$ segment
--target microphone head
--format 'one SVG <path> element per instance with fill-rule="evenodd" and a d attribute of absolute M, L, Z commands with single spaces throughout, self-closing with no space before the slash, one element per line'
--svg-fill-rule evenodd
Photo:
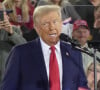
<path fill-rule="evenodd" d="M 63 33 L 60 34 L 60 39 L 66 42 L 70 42 L 71 40 L 71 38 L 67 35 Z"/>
<path fill-rule="evenodd" d="M 60 38 L 62 40 L 66 42 L 70 42 L 73 46 L 79 46 L 80 47 L 81 46 L 79 42 L 75 39 L 70 38 L 69 36 L 63 33 L 61 33 Z"/>

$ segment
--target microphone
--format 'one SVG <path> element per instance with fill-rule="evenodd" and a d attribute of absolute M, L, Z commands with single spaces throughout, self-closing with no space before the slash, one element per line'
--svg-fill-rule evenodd
<path fill-rule="evenodd" d="M 89 56 L 94 57 L 94 54 L 91 52 L 86 48 L 81 48 L 81 46 L 77 40 L 71 39 L 67 34 L 66 36 L 63 32 L 60 36 L 60 39 L 66 42 L 70 42 L 73 48 L 78 50 L 89 55 Z M 100 58 L 96 56 L 97 61 L 100 62 Z"/>
<path fill-rule="evenodd" d="M 80 47 L 81 46 L 77 40 L 71 38 L 67 35 L 63 33 L 60 34 L 60 39 L 66 42 L 70 42 L 72 45 L 73 46 L 79 46 Z"/>

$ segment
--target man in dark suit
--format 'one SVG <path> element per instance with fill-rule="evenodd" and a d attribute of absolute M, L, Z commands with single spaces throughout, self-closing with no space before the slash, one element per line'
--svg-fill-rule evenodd
<path fill-rule="evenodd" d="M 62 26 L 61 15 L 60 7 L 55 5 L 46 5 L 44 6 L 40 6 L 36 8 L 33 15 L 35 28 L 40 38 L 37 39 L 26 44 L 22 45 L 16 47 L 12 50 L 8 59 L 5 75 L 3 81 L 2 80 L 1 90 L 88 90 L 87 87 L 87 81 L 83 71 L 81 56 L 80 52 L 71 48 L 71 45 L 66 43 L 62 41 L 60 41 L 59 36 L 60 35 Z M 55 48 L 55 52 L 54 50 Z"/>

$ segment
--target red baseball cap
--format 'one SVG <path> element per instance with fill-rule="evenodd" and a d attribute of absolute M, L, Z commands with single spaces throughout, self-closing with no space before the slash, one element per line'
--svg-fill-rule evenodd
<path fill-rule="evenodd" d="M 88 30 L 89 28 L 87 22 L 88 21 L 82 20 L 76 20 L 73 24 L 73 30 L 77 30 L 80 26 L 83 26 L 87 28 Z"/>

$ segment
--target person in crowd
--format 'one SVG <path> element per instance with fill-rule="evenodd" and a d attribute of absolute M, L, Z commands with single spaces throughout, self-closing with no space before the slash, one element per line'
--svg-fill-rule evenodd
<path fill-rule="evenodd" d="M 94 27 L 93 28 L 94 20 L 94 8 L 100 4 L 100 0 L 81 0 L 77 1 L 74 5 L 77 12 L 80 16 L 82 19 L 86 20 L 90 29 L 91 35 L 93 33 Z"/>
<path fill-rule="evenodd" d="M 76 20 L 73 25 L 73 27 L 72 38 L 77 40 L 79 43 L 81 48 L 85 50 L 86 51 L 91 52 L 89 53 L 93 53 L 93 48 L 90 48 L 88 45 L 88 39 L 90 35 L 90 30 L 88 25 L 86 21 L 84 20 Z M 90 63 L 93 62 L 93 57 L 92 57 L 85 53 L 82 53 L 83 63 L 84 71 L 86 72 L 88 64 L 89 61 Z M 98 52 L 97 51 L 97 55 L 100 59 L 100 53 Z"/>
<path fill-rule="evenodd" d="M 95 19 L 94 23 L 94 27 L 95 29 L 93 31 L 92 36 L 92 38 L 93 36 L 92 41 L 98 41 L 99 43 L 100 39 L 100 3 L 99 5 L 95 7 L 94 14 Z"/>
<path fill-rule="evenodd" d="M 13 11 L 13 12 L 9 14 L 9 18 L 10 22 L 14 25 L 19 25 L 20 26 L 24 25 L 25 26 L 30 30 L 34 29 L 33 28 L 33 17 L 32 19 L 34 9 L 31 5 L 29 1 L 30 0 L 6 0 L 3 2 L 7 10 L 8 9 L 12 9 Z"/>
<path fill-rule="evenodd" d="M 92 63 L 88 65 L 87 74 L 88 85 L 91 90 L 94 90 L 94 64 Z M 100 63 L 98 63 L 96 64 L 96 68 L 97 74 L 96 72 L 97 76 L 97 90 L 100 90 Z"/>
<path fill-rule="evenodd" d="M 71 90 L 82 90 L 80 89 L 88 90 L 86 77 L 85 76 L 82 65 L 82 61 L 81 54 L 79 51 L 75 50 L 72 49 L 70 44 L 68 44 L 62 41 L 60 41 L 59 36 L 61 32 L 62 25 L 61 14 L 61 8 L 57 5 L 45 5 L 43 6 L 39 6 L 35 9 L 33 17 L 34 19 L 34 26 L 39 36 L 39 38 L 28 43 L 23 45 L 20 45 L 14 48 L 10 54 L 9 59 L 8 57 L 7 69 L 3 80 L 1 86 L 1 90 Z"/>
<path fill-rule="evenodd" d="M 0 5 L 0 83 L 3 76 L 5 69 L 5 63 L 10 51 L 13 46 L 20 44 L 26 43 L 26 41 L 22 36 L 22 34 L 19 28 L 10 24 L 8 15 L 6 14 L 9 13 L 9 12 L 5 10 L 3 5 L 2 4 L 1 2 Z"/>
<path fill-rule="evenodd" d="M 65 0 L 40 0 L 38 3 L 38 5 L 41 5 L 54 4 L 58 5 L 63 9 L 61 10 L 62 14 L 62 19 L 63 21 L 68 20 L 70 20 L 68 21 L 72 23 L 74 20 L 80 19 L 80 17 L 75 10 L 71 3 Z"/>
<path fill-rule="evenodd" d="M 30 41 L 36 38 L 37 36 L 37 34 L 34 29 L 33 21 L 33 17 L 34 7 L 29 0 L 6 0 L 2 3 L 5 5 L 6 9 L 9 9 L 13 10 L 13 13 L 10 13 L 9 16 L 10 20 L 9 18 L 11 24 L 15 25 L 20 26 L 21 30 L 23 34 L 23 37 L 28 41 Z"/>

